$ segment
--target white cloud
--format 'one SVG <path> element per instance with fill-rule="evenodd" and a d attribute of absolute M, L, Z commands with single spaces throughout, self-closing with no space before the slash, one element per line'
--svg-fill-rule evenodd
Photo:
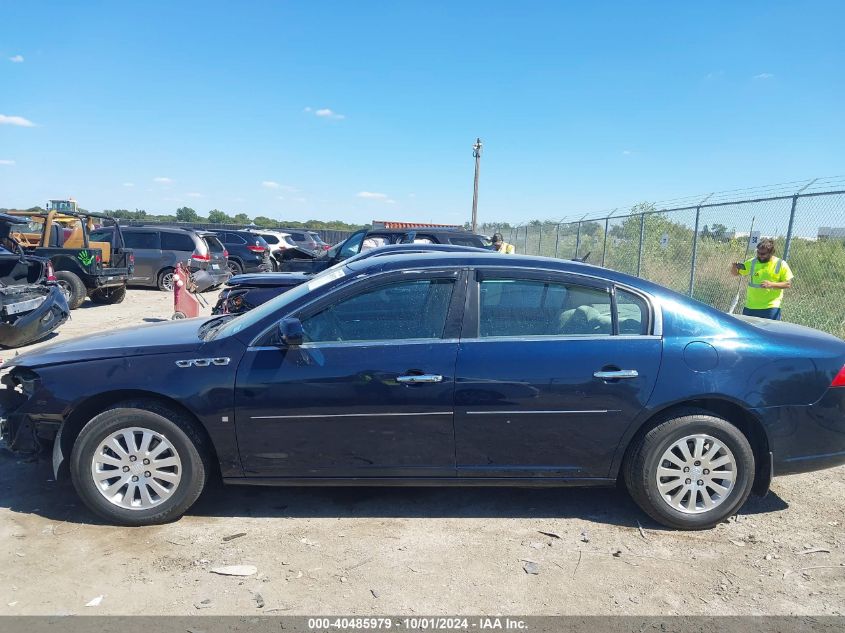
<path fill-rule="evenodd" d="M 203 197 L 203 194 L 198 192 L 189 192 L 185 194 L 187 197 L 194 198 L 199 198 Z"/>
<path fill-rule="evenodd" d="M 124 182 L 123 184 L 123 188 L 124 187 L 130 188 L 135 186 L 134 183 L 130 182 Z"/>
<path fill-rule="evenodd" d="M 0 159 L 0 165 L 12 166 L 16 165 L 16 160 Z"/>
<path fill-rule="evenodd" d="M 394 204 L 397 202 L 393 199 L 391 199 L 389 198 L 384 201 L 388 204 Z"/>
<path fill-rule="evenodd" d="M 15 116 L 0 114 L 0 125 L 4 124 L 17 126 L 24 127 L 34 127 L 37 125 L 29 120 L 25 118 L 19 116 Z"/>
<path fill-rule="evenodd" d="M 303 197 L 299 197 L 294 199 L 297 202 L 301 203 L 305 203 L 307 200 L 307 199 Z"/>
<path fill-rule="evenodd" d="M 9 58 L 9 62 L 10 61 L 14 63 L 22 63 L 24 62 L 24 58 L 22 55 L 18 54 Z"/>
<path fill-rule="evenodd" d="M 280 185 L 280 189 L 283 191 L 290 193 L 294 193 L 299 191 L 299 189 L 295 187 L 288 185 Z"/>
<path fill-rule="evenodd" d="M 626 155 L 631 155 L 634 153 L 630 150 L 624 150 L 623 149 L 622 154 L 628 156 Z"/>
<path fill-rule="evenodd" d="M 270 189 L 278 189 L 282 186 L 277 182 L 273 181 L 264 181 L 261 183 L 262 187 Z"/>
<path fill-rule="evenodd" d="M 770 79 L 774 77 L 774 75 L 770 73 L 762 73 L 757 75 L 756 75 L 752 78 L 755 80 L 765 80 Z"/>
<path fill-rule="evenodd" d="M 725 73 L 724 72 L 723 70 L 718 70 L 720 71 L 716 71 L 708 73 L 705 77 L 706 80 L 712 80 L 717 79 L 723 77 Z"/>
<path fill-rule="evenodd" d="M 385 201 L 389 199 L 388 195 L 384 193 L 376 192 L 362 191 L 356 194 L 357 197 L 367 199 L 380 200 Z"/>
<path fill-rule="evenodd" d="M 156 177 L 153 179 L 155 183 L 170 184 L 174 182 L 175 181 L 171 178 L 167 177 Z"/>
<path fill-rule="evenodd" d="M 312 113 L 316 116 L 321 118 L 325 118 L 337 120 L 341 120 L 346 118 L 346 116 L 338 113 L 329 108 L 321 108 L 316 110 L 310 107 L 305 107 L 302 112 Z"/>

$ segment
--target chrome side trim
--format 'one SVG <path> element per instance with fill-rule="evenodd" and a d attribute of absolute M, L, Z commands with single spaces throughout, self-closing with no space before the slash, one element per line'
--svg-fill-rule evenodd
<path fill-rule="evenodd" d="M 610 341 L 629 340 L 660 340 L 662 337 L 655 335 L 612 335 L 608 334 L 596 335 L 568 335 L 558 334 L 556 335 L 514 336 L 505 336 L 464 338 L 460 340 L 462 343 L 493 342 L 513 342 L 518 341 L 522 342 L 543 341 L 561 341 L 568 340 L 572 341 L 581 340 L 606 340 Z"/>
<path fill-rule="evenodd" d="M 226 357 L 218 357 L 214 358 L 195 359 L 179 360 L 175 361 L 176 365 L 181 368 L 198 367 L 219 366 L 227 366 L 230 362 L 230 358 Z"/>
<path fill-rule="evenodd" d="M 604 414 L 619 411 L 617 410 L 500 410 L 498 411 L 467 411 L 466 414 L 471 415 L 504 415 L 517 414 L 521 415 L 526 414 Z"/>
<path fill-rule="evenodd" d="M 249 419 L 257 420 L 258 419 L 295 419 L 318 418 L 338 418 L 361 417 L 389 417 L 412 416 L 429 416 L 452 415 L 454 414 L 450 411 L 438 412 L 386 413 L 365 413 L 343 414 L 317 414 L 295 415 L 257 416 L 253 416 Z"/>
<path fill-rule="evenodd" d="M 393 339 L 370 341 L 338 341 L 316 342 L 307 342 L 293 348 L 288 348 L 272 346 L 249 346 L 246 351 L 262 351 L 273 350 L 278 351 L 286 349 L 319 349 L 329 347 L 367 347 L 409 345 L 432 344 L 440 344 L 447 343 L 456 344 L 460 342 L 460 339 L 455 338 L 451 339 Z"/>

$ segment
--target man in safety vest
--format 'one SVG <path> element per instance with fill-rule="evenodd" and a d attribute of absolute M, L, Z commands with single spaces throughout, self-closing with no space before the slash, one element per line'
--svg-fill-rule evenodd
<path fill-rule="evenodd" d="M 505 254 L 515 254 L 515 247 L 507 242 L 504 242 L 503 237 L 501 233 L 495 233 L 492 239 L 492 243 L 494 250 L 500 253 Z"/>
<path fill-rule="evenodd" d="M 783 290 L 791 287 L 793 274 L 788 264 L 780 258 L 774 256 L 774 243 L 772 239 L 764 238 L 758 244 L 755 258 L 750 259 L 743 263 L 733 263 L 731 269 L 731 274 L 735 276 L 740 275 L 749 277 L 746 301 L 742 314 L 775 320 L 781 320 L 781 304 L 783 296 Z"/>

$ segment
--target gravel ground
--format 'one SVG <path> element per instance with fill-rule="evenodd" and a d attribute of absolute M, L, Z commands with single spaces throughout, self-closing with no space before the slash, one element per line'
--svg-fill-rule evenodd
<path fill-rule="evenodd" d="M 211 486 L 188 515 L 174 524 L 147 528 L 118 528 L 101 524 L 79 502 L 69 484 L 53 482 L 48 460 L 26 461 L 0 450 L 0 614 L 378 614 L 629 614 L 633 615 L 840 614 L 845 610 L 845 468 L 777 479 L 766 499 L 753 498 L 738 516 L 712 530 L 694 533 L 665 530 L 647 519 L 621 490 L 509 489 L 250 488 Z M 85 304 L 53 340 L 62 340 L 97 329 L 123 327 L 171 317 L 171 296 L 157 291 L 132 290 L 123 305 L 99 306 Z M 255 565 L 258 573 L 246 578 L 216 575 L 210 570 L 225 565 Z M 102 595 L 98 606 L 84 606 Z"/>

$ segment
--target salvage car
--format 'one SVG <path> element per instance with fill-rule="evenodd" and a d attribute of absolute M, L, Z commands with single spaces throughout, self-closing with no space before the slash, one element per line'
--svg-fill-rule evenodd
<path fill-rule="evenodd" d="M 65 296 L 57 285 L 51 263 L 48 259 L 26 255 L 21 246 L 12 236 L 14 229 L 27 221 L 5 214 L 0 214 L 0 279 L 0 345 L 7 348 L 19 347 L 41 340 L 53 332 L 68 319 L 69 311 Z"/>
<path fill-rule="evenodd" d="M 438 228 L 421 228 L 419 229 L 365 229 L 355 232 L 343 241 L 324 251 L 319 250 L 313 251 L 300 248 L 289 249 L 283 253 L 283 260 L 280 265 L 280 270 L 287 272 L 304 272 L 312 274 L 322 271 L 367 250 L 393 244 L 436 244 L 486 248 L 487 242 L 483 236 L 461 230 Z"/>
<path fill-rule="evenodd" d="M 845 341 L 813 329 L 776 321 L 728 315 L 651 282 L 586 264 L 535 257 L 468 252 L 371 257 L 327 271 L 244 314 L 174 321 L 91 335 L 20 355 L 5 362 L 2 435 L 13 450 L 34 451 L 51 443 L 56 478 L 69 477 L 89 509 L 114 524 L 143 525 L 173 520 L 191 508 L 212 475 L 234 485 L 410 485 L 625 486 L 645 513 L 666 526 L 683 529 L 710 528 L 738 511 L 751 493 L 765 494 L 773 477 L 845 464 Z"/>
<path fill-rule="evenodd" d="M 312 278 L 313 274 L 301 272 L 282 272 L 241 275 L 234 276 L 227 283 L 226 288 L 222 290 L 212 311 L 212 315 L 223 314 L 239 314 L 250 310 Z M 411 253 L 416 254 L 428 252 L 461 252 L 482 250 L 468 246 L 459 246 L 447 244 L 395 244 L 365 251 L 345 261 L 350 262 L 374 256 L 384 256 L 390 254 Z M 340 262 L 333 267 L 342 266 Z"/>

